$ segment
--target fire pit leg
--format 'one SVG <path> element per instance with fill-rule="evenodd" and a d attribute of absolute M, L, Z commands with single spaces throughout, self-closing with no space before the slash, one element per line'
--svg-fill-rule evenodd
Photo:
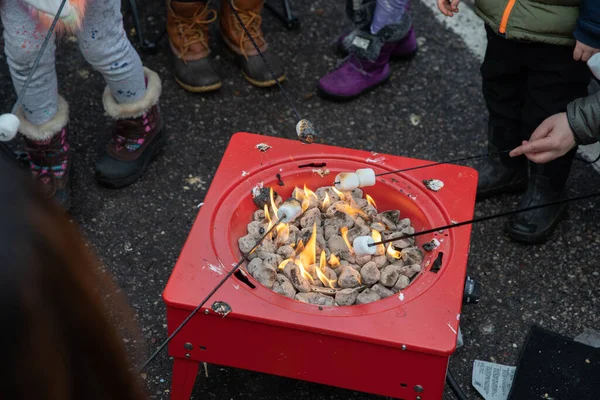
<path fill-rule="evenodd" d="M 175 358 L 173 365 L 172 377 L 171 400 L 189 400 L 196 380 L 200 363 L 198 362 L 185 359 Z"/>

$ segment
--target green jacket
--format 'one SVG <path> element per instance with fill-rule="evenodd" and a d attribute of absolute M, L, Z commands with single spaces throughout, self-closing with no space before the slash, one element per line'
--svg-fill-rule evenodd
<path fill-rule="evenodd" d="M 581 0 L 475 0 L 475 12 L 495 31 L 508 39 L 571 46 L 575 44 L 573 33 L 576 28 Z"/>

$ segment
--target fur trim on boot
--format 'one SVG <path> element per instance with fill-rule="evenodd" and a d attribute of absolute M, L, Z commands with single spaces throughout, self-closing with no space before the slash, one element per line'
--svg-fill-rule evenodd
<path fill-rule="evenodd" d="M 161 80 L 157 73 L 147 68 L 144 68 L 144 73 L 147 80 L 147 87 L 146 92 L 143 98 L 137 102 L 125 104 L 119 104 L 113 97 L 109 87 L 106 87 L 103 96 L 103 103 L 107 115 L 114 119 L 125 119 L 136 118 L 140 116 L 158 103 L 162 88 Z"/>
<path fill-rule="evenodd" d="M 63 97 L 59 96 L 58 101 L 58 108 L 57 112 L 51 120 L 41 125 L 35 125 L 27 121 L 24 117 L 22 108 L 19 108 L 17 115 L 20 121 L 20 125 L 19 132 L 29 139 L 39 141 L 49 139 L 59 132 L 67 125 L 69 118 L 69 106 L 67 102 Z"/>
<path fill-rule="evenodd" d="M 342 45 L 346 52 L 355 55 L 360 58 L 373 61 L 378 58 L 384 44 L 390 42 L 397 42 L 404 38 L 410 30 L 412 23 L 409 13 L 405 13 L 399 23 L 387 25 L 383 28 L 375 35 L 371 34 L 369 28 L 365 29 L 356 29 L 349 34 L 343 41 Z"/>

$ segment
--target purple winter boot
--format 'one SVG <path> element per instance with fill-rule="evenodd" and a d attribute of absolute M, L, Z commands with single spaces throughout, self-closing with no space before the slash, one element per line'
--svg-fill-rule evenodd
<path fill-rule="evenodd" d="M 386 43 L 382 47 L 378 57 L 373 61 L 363 59 L 356 55 L 351 54 L 343 64 L 337 69 L 326 75 L 319 80 L 318 89 L 320 95 L 331 100 L 344 101 L 350 100 L 358 96 L 367 90 L 371 89 L 387 81 L 390 75 L 390 67 L 389 63 L 392 52 L 396 47 L 398 43 Z"/>

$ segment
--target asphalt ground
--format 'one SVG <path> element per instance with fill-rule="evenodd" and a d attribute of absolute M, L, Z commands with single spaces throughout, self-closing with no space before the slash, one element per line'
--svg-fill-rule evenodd
<path fill-rule="evenodd" d="M 164 88 L 161 104 L 168 129 L 169 144 L 138 183 L 121 190 L 105 190 L 94 181 L 94 164 L 109 134 L 111 123 L 104 115 L 101 100 L 104 80 L 86 64 L 73 40 L 61 39 L 56 62 L 62 94 L 71 102 L 71 139 L 75 154 L 75 168 L 72 216 L 124 292 L 135 311 L 148 355 L 166 335 L 165 309 L 160 296 L 231 136 L 240 130 L 280 137 L 294 136 L 294 117 L 278 91 L 254 88 L 245 81 L 231 59 L 215 40 L 216 62 L 224 83 L 221 91 L 207 95 L 184 93 L 172 77 L 167 41 L 162 41 L 158 55 L 142 55 L 145 64 L 162 75 Z M 289 80 L 284 84 L 303 116 L 313 121 L 327 144 L 433 160 L 451 159 L 485 152 L 486 112 L 480 89 L 479 63 L 459 37 L 444 28 L 427 8 L 417 0 L 411 9 L 420 46 L 419 55 L 410 62 L 394 63 L 391 81 L 352 102 L 339 104 L 323 100 L 316 95 L 316 80 L 340 62 L 330 46 L 337 35 L 348 28 L 343 1 L 293 1 L 294 10 L 303 23 L 300 32 L 288 32 L 270 13 L 264 12 L 264 28 L 272 50 L 283 58 Z M 470 382 L 473 359 L 481 359 L 514 366 L 530 325 L 536 324 L 573 338 L 587 327 L 600 328 L 600 270 L 597 259 L 600 252 L 599 213 L 595 208 L 595 199 L 572 204 L 567 217 L 547 244 L 533 247 L 518 244 L 503 236 L 501 220 L 474 225 L 468 273 L 484 285 L 483 300 L 476 306 L 464 307 L 461 323 L 466 345 L 456 351 L 449 365 L 470 398 L 476 398 Z M 196 399 L 375 399 L 380 397 L 282 378 L 210 365 L 208 380 L 201 372 L 192 397 Z M 143 376 L 153 399 L 169 399 L 171 361 L 163 353 Z M 591 166 L 577 161 L 569 184 L 574 195 L 598 189 L 598 176 Z M 165 9 L 163 1 L 151 0 L 144 4 L 145 26 L 153 36 L 163 28 Z M 489 215 L 516 207 L 518 195 L 508 195 L 477 203 L 475 216 Z M 1 110 L 10 111 L 15 98 L 5 61 L 0 63 Z"/>

